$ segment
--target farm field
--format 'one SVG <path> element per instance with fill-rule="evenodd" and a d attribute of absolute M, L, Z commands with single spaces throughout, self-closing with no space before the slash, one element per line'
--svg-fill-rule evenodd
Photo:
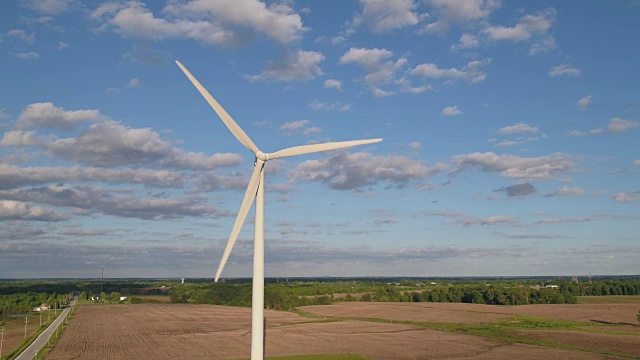
<path fill-rule="evenodd" d="M 610 295 L 608 296 L 578 296 L 576 297 L 578 304 L 611 304 L 615 303 L 626 304 L 640 304 L 640 295 Z"/>
<path fill-rule="evenodd" d="M 265 310 L 267 326 L 266 337 L 266 352 L 268 357 L 311 354 L 358 354 L 371 359 L 514 359 L 562 358 L 567 359 L 614 359 L 637 358 L 640 347 L 640 330 L 635 319 L 638 306 L 629 304 L 599 305 L 546 305 L 507 307 L 469 304 L 427 303 L 372 303 L 350 302 L 333 305 L 302 307 L 297 313 Z M 46 359 L 123 358 L 150 359 L 248 359 L 250 350 L 250 308 L 188 304 L 88 305 L 78 307 L 73 319 Z M 557 320 L 561 313 L 571 320 Z"/>
<path fill-rule="evenodd" d="M 25 322 L 24 317 L 18 317 L 16 318 L 10 318 L 5 321 L 4 326 L 0 326 L 0 327 L 4 327 L 4 333 L 2 347 L 2 355 L 3 357 L 9 354 L 17 348 L 23 340 L 25 336 Z M 29 316 L 27 326 L 27 337 L 30 336 L 40 328 L 40 314 L 36 314 L 32 316 Z M 47 315 L 45 311 L 42 317 L 42 321 L 43 325 L 47 323 Z M 57 317 L 52 310 L 49 319 L 52 321 Z M 61 311 L 57 311 L 58 315 Z"/>
<path fill-rule="evenodd" d="M 19 345 L 24 338 L 24 316 L 19 318 L 9 319 L 5 321 L 4 329 L 4 340 L 2 350 L 2 355 L 7 355 L 19 346 Z M 33 334 L 39 327 L 39 318 L 35 317 L 30 317 L 27 326 L 27 336 Z"/>
<path fill-rule="evenodd" d="M 171 298 L 167 295 L 144 295 L 134 294 L 127 297 L 131 298 L 130 299 L 134 298 L 138 298 L 144 300 L 153 302 L 154 301 L 162 303 L 169 303 Z"/>

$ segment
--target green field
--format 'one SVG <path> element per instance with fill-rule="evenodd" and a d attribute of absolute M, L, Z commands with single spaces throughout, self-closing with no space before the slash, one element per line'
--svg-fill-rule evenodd
<path fill-rule="evenodd" d="M 578 304 L 636 304 L 640 304 L 640 295 L 611 295 L 607 296 L 576 296 Z"/>

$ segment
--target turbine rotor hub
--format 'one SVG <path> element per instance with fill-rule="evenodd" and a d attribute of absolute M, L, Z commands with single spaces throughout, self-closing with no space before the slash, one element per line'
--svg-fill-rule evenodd
<path fill-rule="evenodd" d="M 269 154 L 259 151 L 256 155 L 256 159 L 258 159 L 264 162 L 267 162 L 265 161 L 269 160 Z"/>

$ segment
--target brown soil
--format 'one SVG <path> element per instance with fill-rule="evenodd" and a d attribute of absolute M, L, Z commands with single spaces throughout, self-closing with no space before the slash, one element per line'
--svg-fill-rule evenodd
<path fill-rule="evenodd" d="M 551 341 L 564 344 L 611 353 L 637 357 L 640 357 L 640 337 L 631 335 L 616 335 L 584 332 L 580 331 L 531 331 L 524 330 L 514 332 L 518 335 L 533 339 Z"/>
<path fill-rule="evenodd" d="M 500 306 L 458 303 L 376 303 L 349 302 L 326 306 L 314 306 L 302 307 L 301 310 L 324 316 L 371 317 L 379 317 L 372 315 L 368 316 L 360 314 L 369 314 L 380 306 L 395 309 L 392 313 L 379 318 L 399 320 L 442 322 L 462 322 L 469 323 L 504 318 L 504 315 L 522 315 L 540 318 L 577 321 L 606 324 L 615 324 L 619 325 L 638 324 L 636 317 L 638 310 L 638 304 L 550 304 L 511 306 Z M 405 315 L 417 311 L 421 314 L 425 311 L 430 311 L 420 316 L 426 320 L 406 319 Z M 354 313 L 355 311 L 359 315 L 348 315 Z"/>
<path fill-rule="evenodd" d="M 228 359 L 248 358 L 250 354 L 250 327 L 251 309 L 208 305 L 180 304 L 142 304 L 138 305 L 99 305 L 78 307 L 71 322 L 47 357 L 47 360 L 66 359 Z M 292 313 L 265 310 L 267 324 L 266 347 L 268 356 L 301 354 L 356 353 L 366 355 L 375 360 L 414 359 L 530 359 L 535 360 L 550 358 L 575 359 L 616 359 L 612 357 L 589 353 L 516 344 L 473 336 L 442 332 L 411 325 L 350 320 L 335 322 L 309 323 L 310 319 Z M 410 307 L 400 308 L 416 315 Z M 363 307 L 368 307 L 372 304 L 358 303 Z"/>
<path fill-rule="evenodd" d="M 2 355 L 4 356 L 15 350 L 17 348 L 24 338 L 24 317 L 19 319 L 14 319 L 8 320 L 6 325 L 4 327 L 4 331 L 2 347 Z M 27 336 L 29 336 L 39 329 L 39 316 L 29 317 L 29 321 L 27 327 Z M 46 316 L 43 316 L 43 321 L 46 320 Z"/>
<path fill-rule="evenodd" d="M 444 308 L 434 308 L 427 305 L 431 303 L 378 303 L 346 302 L 332 305 L 318 305 L 301 307 L 300 310 L 322 316 L 359 318 L 375 318 L 389 320 L 423 322 L 469 323 L 475 323 L 493 321 L 508 318 L 509 314 L 501 314 L 477 311 L 457 310 L 448 310 Z"/>

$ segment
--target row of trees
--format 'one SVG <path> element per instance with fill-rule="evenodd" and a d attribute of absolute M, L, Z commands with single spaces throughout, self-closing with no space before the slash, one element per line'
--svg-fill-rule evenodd
<path fill-rule="evenodd" d="M 9 295 L 0 295 L 0 318 L 4 319 L 9 315 L 14 314 L 27 313 L 31 312 L 33 308 L 39 306 L 44 303 L 49 304 L 53 310 L 55 304 L 59 304 L 66 303 L 68 299 L 66 295 L 27 292 L 29 293 L 17 293 Z"/>
<path fill-rule="evenodd" d="M 554 304 L 575 303 L 577 299 L 571 294 L 558 289 L 544 288 L 537 290 L 523 286 L 508 288 L 487 287 L 443 286 L 421 291 L 402 291 L 399 287 L 391 286 L 381 286 L 361 295 L 355 295 L 348 293 L 343 297 L 337 298 L 333 294 L 303 296 L 297 294 L 294 288 L 272 284 L 265 287 L 265 307 L 270 309 L 287 310 L 300 306 L 313 305 L 327 305 L 337 301 L 411 302 L 455 302 L 497 305 Z M 171 292 L 171 303 L 201 303 L 236 306 L 251 306 L 251 285 L 214 285 L 195 288 L 178 287 Z"/>

